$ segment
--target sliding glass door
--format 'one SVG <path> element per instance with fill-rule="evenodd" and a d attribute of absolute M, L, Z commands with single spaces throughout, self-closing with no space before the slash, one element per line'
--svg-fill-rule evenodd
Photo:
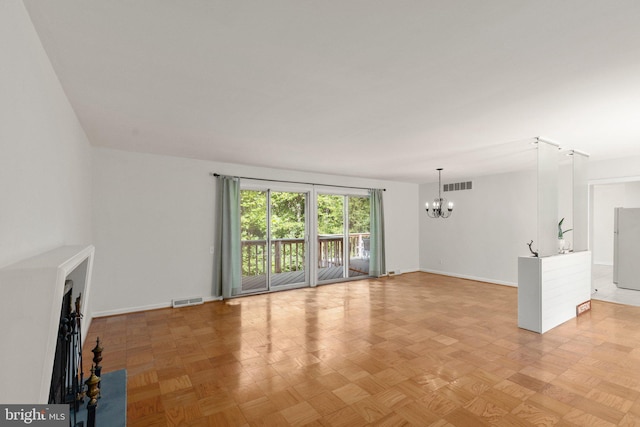
<path fill-rule="evenodd" d="M 269 238 L 271 249 L 270 255 L 271 261 L 270 288 L 275 288 L 288 285 L 309 283 L 306 279 L 307 266 L 306 261 L 306 252 L 307 248 L 306 241 L 306 213 L 307 198 L 305 193 L 287 192 L 270 192 L 271 199 L 270 212 Z"/>
<path fill-rule="evenodd" d="M 348 196 L 348 232 L 349 240 L 348 277 L 369 276 L 370 235 L 370 202 L 369 197 L 361 196 Z"/>
<path fill-rule="evenodd" d="M 317 194 L 317 227 L 318 249 L 318 259 L 317 282 L 338 280 L 345 277 L 344 261 L 345 257 L 345 238 L 344 234 L 345 226 L 344 218 L 345 196 L 329 194 Z"/>
<path fill-rule="evenodd" d="M 242 270 L 242 293 L 254 293 L 308 285 L 307 226 L 307 193 L 299 192 L 242 189 L 241 194 L 241 248 Z"/>
<path fill-rule="evenodd" d="M 268 290 L 268 277 L 267 273 L 268 257 L 267 245 L 268 221 L 268 191 L 241 190 L 241 235 L 242 293 L 263 292 Z"/>
<path fill-rule="evenodd" d="M 330 194 L 318 194 L 316 199 L 317 207 L 317 220 L 318 258 L 317 283 L 326 283 L 354 277 L 369 275 L 370 232 L 369 227 L 370 208 L 368 196 L 361 196 Z"/>

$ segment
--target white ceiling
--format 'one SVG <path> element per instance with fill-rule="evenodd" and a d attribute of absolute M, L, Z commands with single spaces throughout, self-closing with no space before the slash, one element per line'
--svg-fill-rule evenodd
<path fill-rule="evenodd" d="M 93 146 L 279 168 L 423 183 L 437 179 L 436 167 L 445 167 L 443 176 L 463 178 L 511 170 L 534 158 L 527 142 L 537 135 L 591 154 L 593 160 L 640 154 L 640 0 L 563 0 L 315 1 L 303 0 L 239 1 L 197 0 L 23 0 L 63 86 Z"/>

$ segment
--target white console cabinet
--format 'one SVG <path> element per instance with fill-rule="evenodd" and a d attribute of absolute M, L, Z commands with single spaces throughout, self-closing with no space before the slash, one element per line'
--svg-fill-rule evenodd
<path fill-rule="evenodd" d="M 591 252 L 587 251 L 578 252 L 539 258 L 535 257 L 518 257 L 518 327 L 535 332 L 543 333 L 575 317 L 576 317 L 576 306 L 591 299 Z"/>

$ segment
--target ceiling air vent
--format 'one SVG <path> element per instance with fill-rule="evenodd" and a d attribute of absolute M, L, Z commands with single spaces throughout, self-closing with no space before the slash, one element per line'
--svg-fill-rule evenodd
<path fill-rule="evenodd" d="M 465 190 L 471 190 L 472 188 L 472 181 L 466 181 L 464 182 L 452 183 L 443 185 L 443 191 L 446 192 Z"/>

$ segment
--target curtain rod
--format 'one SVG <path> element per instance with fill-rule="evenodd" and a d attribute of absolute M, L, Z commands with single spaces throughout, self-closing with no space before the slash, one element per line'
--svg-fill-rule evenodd
<path fill-rule="evenodd" d="M 272 179 L 256 178 L 237 176 L 236 178 L 253 180 L 262 181 L 285 183 L 300 184 L 318 186 L 336 187 L 340 188 L 359 189 L 369 190 L 369 187 L 360 187 L 339 185 L 323 184 L 304 182 L 295 181 L 279 180 Z M 215 173 L 210 173 L 211 176 L 218 177 L 222 175 Z M 386 188 L 382 188 L 383 191 L 386 191 Z"/>

